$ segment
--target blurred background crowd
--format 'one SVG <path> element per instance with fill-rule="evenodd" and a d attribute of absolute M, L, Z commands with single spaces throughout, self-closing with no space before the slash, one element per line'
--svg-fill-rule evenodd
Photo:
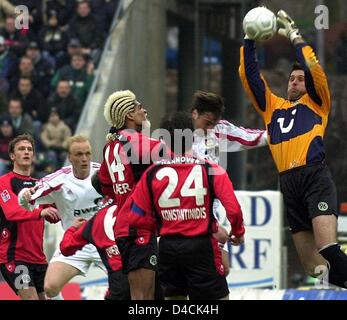
<path fill-rule="evenodd" d="M 81 111 L 94 77 L 94 71 L 98 64 L 104 43 L 119 0 L 92 0 L 88 1 L 68 0 L 0 0 L 0 176 L 11 169 L 7 148 L 9 141 L 18 134 L 25 133 L 31 133 L 36 139 L 37 155 L 35 163 L 35 176 L 40 177 L 55 170 L 62 165 L 65 159 L 64 147 L 66 139 L 74 133 Z M 24 4 L 29 10 L 29 28 L 23 27 L 17 28 L 21 21 L 19 16 L 15 14 L 15 7 Z"/>

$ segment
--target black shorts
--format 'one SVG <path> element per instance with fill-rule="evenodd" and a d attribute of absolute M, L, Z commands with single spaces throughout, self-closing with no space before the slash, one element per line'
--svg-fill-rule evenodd
<path fill-rule="evenodd" d="M 114 271 L 108 274 L 108 280 L 109 286 L 107 295 L 105 296 L 105 300 L 130 300 L 131 298 L 130 293 L 130 289 L 127 275 L 125 275 L 121 270 L 119 271 Z"/>
<path fill-rule="evenodd" d="M 321 215 L 329 215 L 333 214 L 338 216 L 337 203 L 337 196 L 336 187 L 331 175 L 330 171 L 324 161 L 323 162 L 292 169 L 280 174 L 280 185 L 284 200 L 288 222 L 292 233 L 296 233 L 302 231 L 312 230 L 312 219 Z"/>
<path fill-rule="evenodd" d="M 207 299 L 214 300 L 223 298 L 228 295 L 229 291 L 222 264 L 221 253 L 218 247 L 218 242 L 213 236 L 204 236 L 191 237 L 171 236 L 161 237 L 159 244 L 159 267 L 158 265 L 160 283 L 164 290 L 165 297 L 171 297 L 184 295 L 188 295 L 190 300 L 196 300 Z"/>
<path fill-rule="evenodd" d="M 24 262 L 19 261 L 15 261 L 10 263 L 0 265 L 0 269 L 4 279 L 16 294 L 18 293 L 18 290 L 24 289 L 30 287 L 34 287 L 37 293 L 39 294 L 44 292 L 44 280 L 48 264 L 31 264 Z"/>
<path fill-rule="evenodd" d="M 141 268 L 149 269 L 155 271 L 156 271 L 157 267 L 158 253 L 158 248 L 156 236 L 150 235 L 143 237 L 121 237 L 116 239 L 117 245 L 121 254 L 123 267 L 122 269 L 125 274 L 127 274 L 131 271 L 134 271 Z"/>

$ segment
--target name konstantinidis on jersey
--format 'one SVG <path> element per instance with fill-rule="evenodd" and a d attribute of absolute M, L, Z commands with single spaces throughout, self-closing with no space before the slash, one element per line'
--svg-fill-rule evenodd
<path fill-rule="evenodd" d="M 206 208 L 204 207 L 196 207 L 198 208 L 184 209 L 179 209 L 161 210 L 161 213 L 163 220 L 170 221 L 180 221 L 191 220 L 206 219 Z"/>

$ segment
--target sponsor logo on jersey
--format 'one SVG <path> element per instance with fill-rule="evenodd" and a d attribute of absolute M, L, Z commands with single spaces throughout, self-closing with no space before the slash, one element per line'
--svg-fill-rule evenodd
<path fill-rule="evenodd" d="M 112 258 L 111 257 L 116 255 L 120 255 L 119 249 L 118 249 L 117 245 L 113 245 L 113 246 L 106 248 L 106 252 L 108 256 L 108 257 Z"/>
<path fill-rule="evenodd" d="M 34 186 L 34 182 L 32 181 L 24 181 L 23 184 L 25 186 L 29 185 L 30 186 Z"/>
<path fill-rule="evenodd" d="M 287 109 L 281 109 L 275 110 L 272 116 L 271 121 L 268 125 L 268 131 L 270 135 L 270 143 L 274 145 L 284 142 L 297 137 L 306 133 L 312 130 L 315 125 L 322 125 L 322 118 L 312 110 L 305 105 L 301 104 L 299 104 Z"/>
<path fill-rule="evenodd" d="M 7 191 L 6 189 L 2 191 L 1 194 L 2 201 L 5 203 L 9 200 L 11 199 L 11 197 L 8 191 L 8 189 Z"/>
<path fill-rule="evenodd" d="M 82 214 L 86 214 L 95 213 L 100 209 L 98 205 L 97 206 L 98 202 L 103 198 L 98 198 L 94 200 L 94 203 L 97 205 L 92 207 L 79 209 L 74 209 L 74 216 L 81 216 Z"/>

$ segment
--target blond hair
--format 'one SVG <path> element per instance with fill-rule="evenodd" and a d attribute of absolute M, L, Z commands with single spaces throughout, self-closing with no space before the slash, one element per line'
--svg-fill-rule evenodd
<path fill-rule="evenodd" d="M 139 104 L 136 100 L 135 94 L 129 90 L 125 90 L 121 91 L 117 91 L 111 94 L 108 98 L 105 104 L 104 109 L 104 116 L 106 120 L 110 126 L 116 129 L 122 129 L 125 124 L 126 115 L 130 112 L 134 110 L 136 105 Z"/>
<path fill-rule="evenodd" d="M 90 143 L 89 139 L 87 137 L 80 135 L 76 135 L 69 137 L 66 142 L 66 149 L 70 154 L 71 145 L 74 143 L 86 142 Z"/>

